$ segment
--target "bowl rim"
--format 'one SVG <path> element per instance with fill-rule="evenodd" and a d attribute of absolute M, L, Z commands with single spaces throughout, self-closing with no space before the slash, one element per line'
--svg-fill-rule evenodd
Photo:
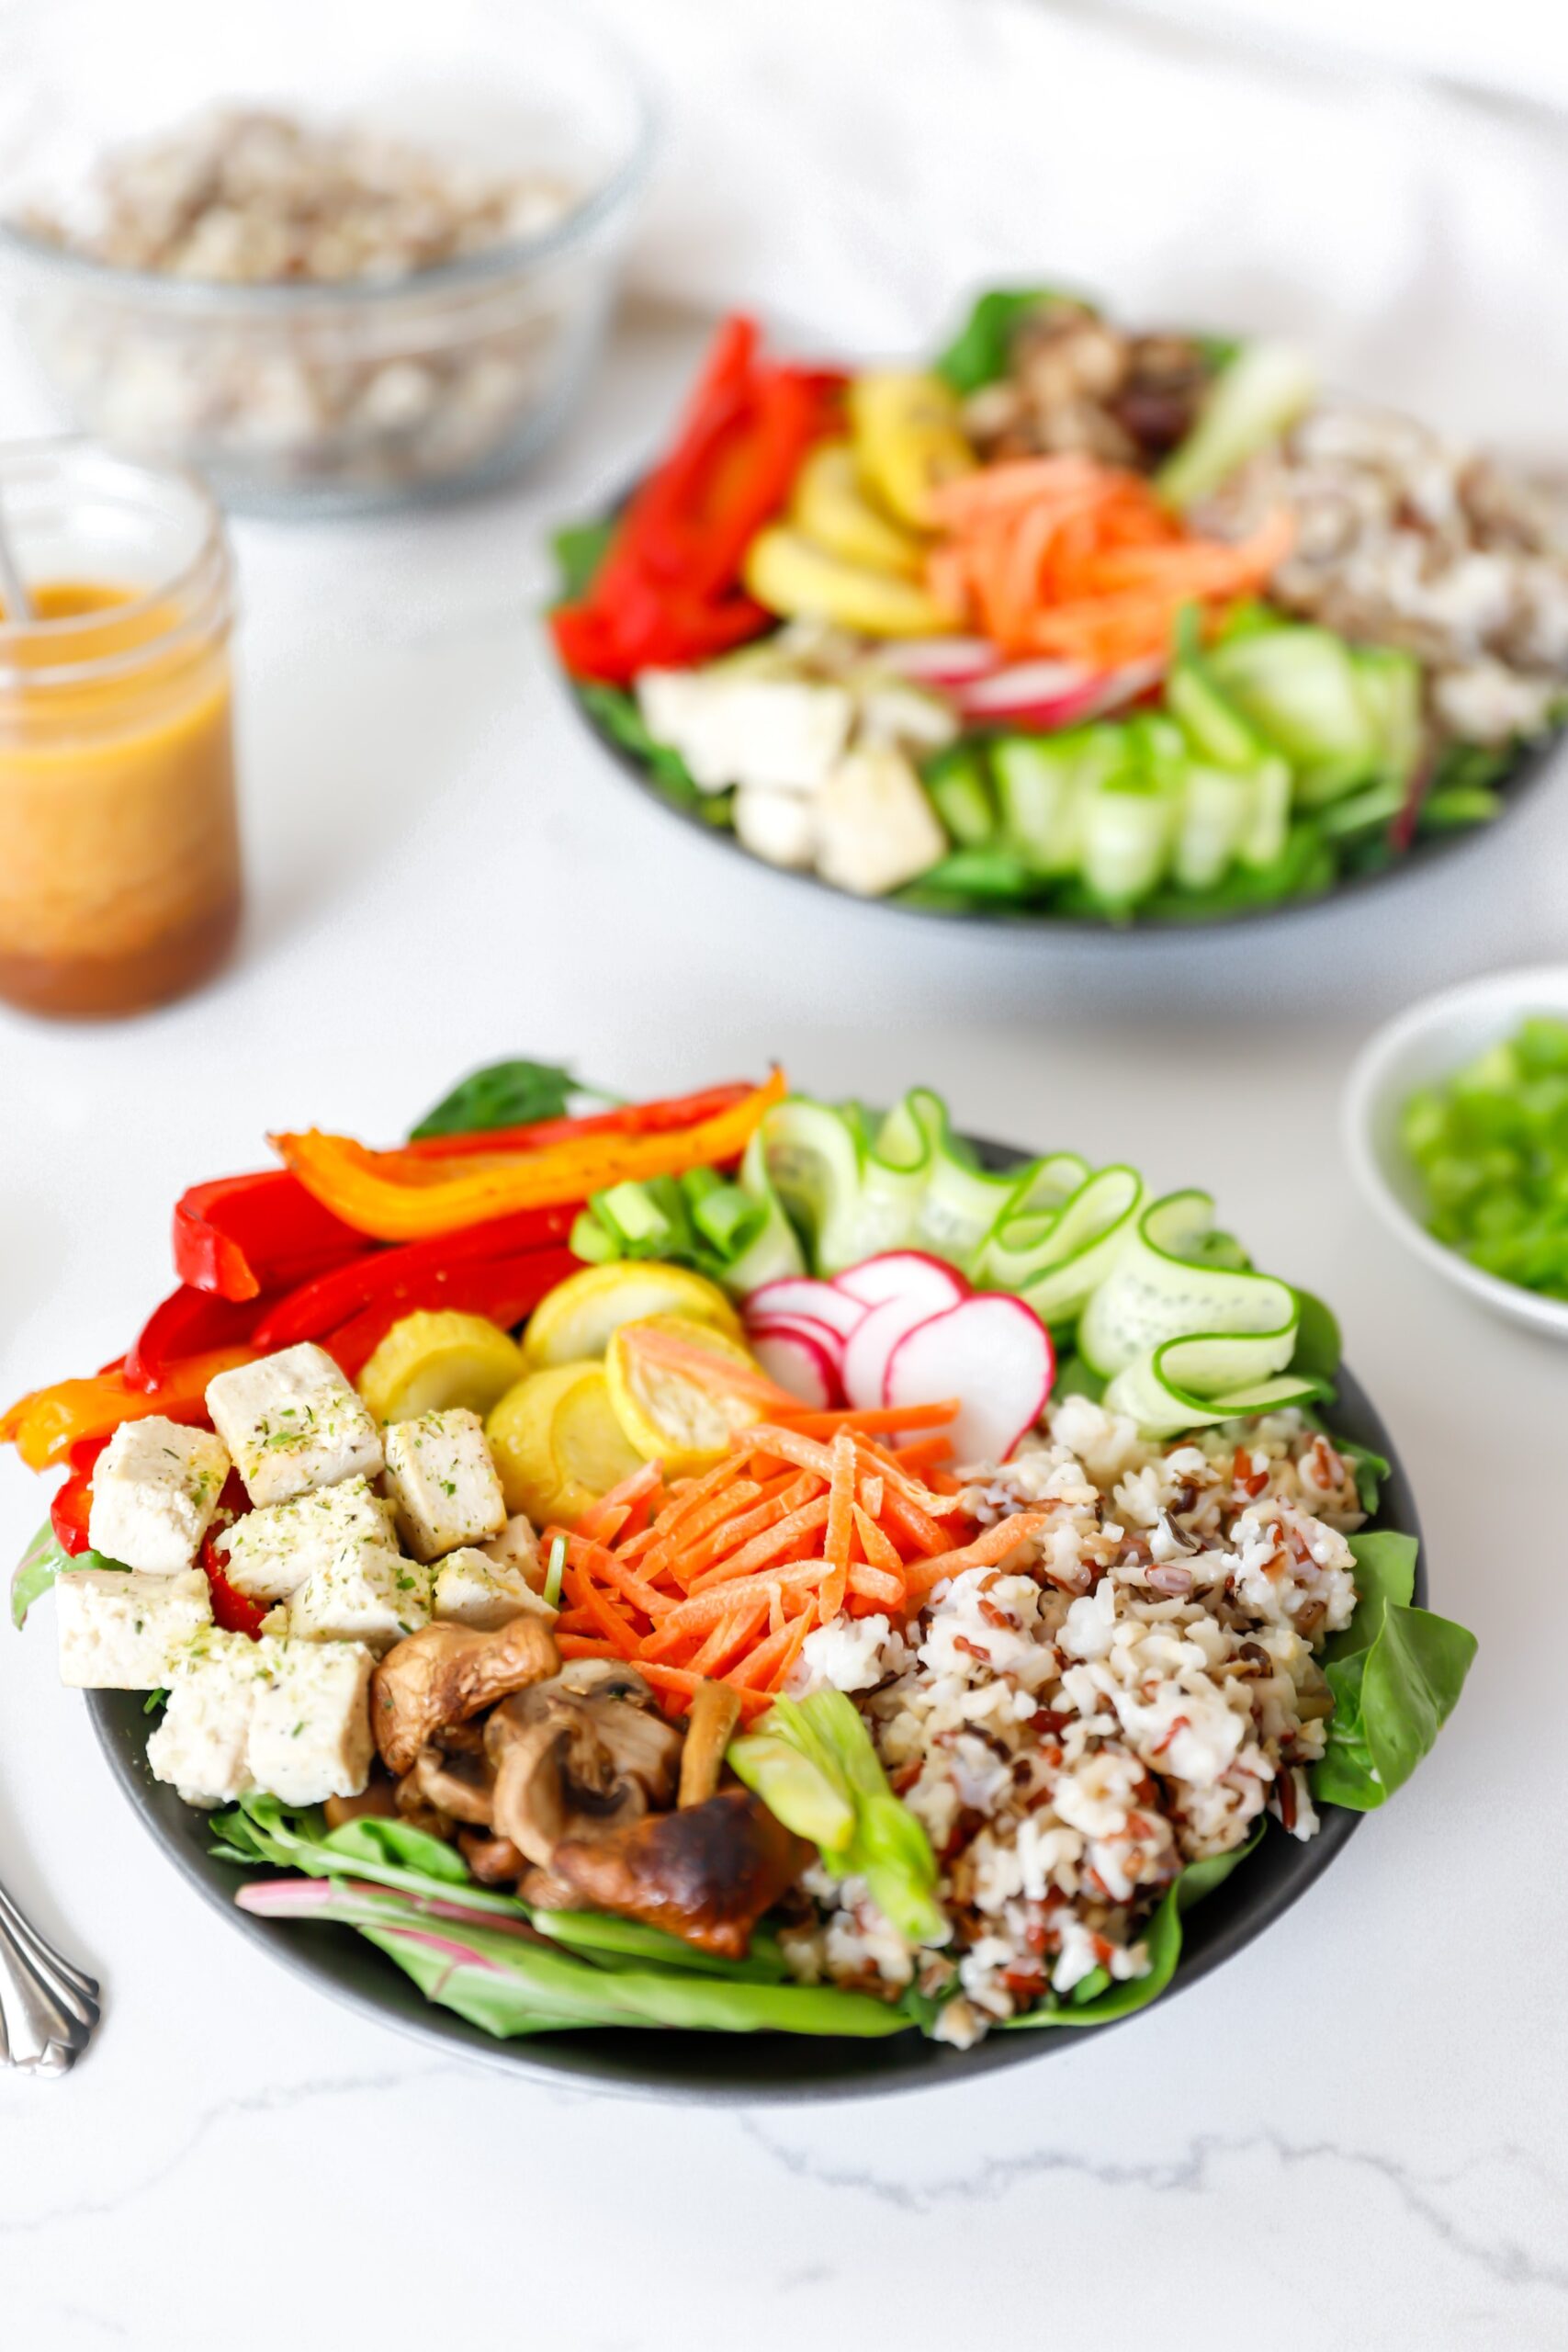
<path fill-rule="evenodd" d="M 626 779 L 660 809 L 754 871 L 840 902 L 930 923 L 955 925 L 1022 938 L 1164 941 L 1222 935 L 1285 919 L 1312 917 L 1356 901 L 1367 893 L 1409 881 L 1432 865 L 1495 832 L 1529 795 L 1549 779 L 1555 756 L 1568 741 L 1568 725 L 1524 744 L 1496 785 L 1502 806 L 1491 820 L 1420 836 L 1387 865 L 1338 878 L 1330 888 L 1314 895 L 1197 916 L 1133 914 L 1123 921 L 1037 909 L 946 908 L 888 897 L 866 897 L 844 889 L 813 871 L 775 865 L 747 849 L 731 828 L 711 822 L 701 811 L 668 796 L 645 763 L 611 735 L 584 701 L 550 646 L 550 666 L 577 718 Z"/>
<path fill-rule="evenodd" d="M 152 1779 L 145 1759 L 147 1728 L 141 1694 L 97 1690 L 85 1693 L 96 1736 L 118 1786 L 152 1841 L 204 1901 L 289 1971 L 352 2009 L 443 2051 L 521 2078 L 630 2097 L 735 2106 L 876 2097 L 964 2083 L 986 2072 L 1043 2060 L 1157 2009 L 1264 1934 L 1332 1864 L 1365 1816 L 1325 1804 L 1317 1836 L 1303 1844 L 1268 1823 L 1260 1849 L 1195 1912 L 1172 1984 L 1145 2008 L 1086 2028 L 995 2032 L 968 2052 L 935 2043 L 914 2032 L 865 2041 L 784 2035 L 656 2032 L 608 2028 L 501 2041 L 434 2003 L 367 1940 L 339 1928 L 271 1920 L 240 1909 L 232 1896 L 250 1873 L 210 1854 L 205 1826 L 210 1816 L 185 1806 L 173 1789 Z M 1391 1431 L 1353 1374 L 1340 1367 L 1337 1419 L 1390 1461 L 1378 1523 L 1416 1537 L 1416 1602 L 1430 1605 L 1425 1546 L 1414 1494 Z M 1005 1168 L 1027 1158 L 1017 1148 L 971 1137 L 984 1164 Z"/>
<path fill-rule="evenodd" d="M 1359 1051 L 1345 1083 L 1341 1117 L 1342 1140 L 1358 1188 L 1387 1228 L 1427 1267 L 1499 1313 L 1562 1339 L 1568 1339 L 1568 1305 L 1508 1282 L 1478 1266 L 1436 1238 L 1408 1209 L 1389 1182 L 1373 1139 L 1373 1121 L 1390 1098 L 1394 1070 L 1403 1054 L 1414 1042 L 1438 1034 L 1456 1015 L 1495 1005 L 1522 1018 L 1532 994 L 1544 986 L 1554 987 L 1568 1015 L 1568 963 L 1516 967 L 1479 976 L 1423 998 L 1375 1031 Z"/>
<path fill-rule="evenodd" d="M 604 177 L 557 220 L 535 232 L 397 277 L 243 283 L 177 277 L 157 271 L 123 267 L 59 244 L 0 212 L 0 261 L 9 254 L 39 269 L 62 273 L 109 300 L 136 295 L 152 307 L 189 317 L 346 312 L 413 302 L 513 277 L 555 259 L 587 242 L 604 221 L 629 209 L 649 177 L 662 131 L 662 118 L 641 62 L 596 14 L 559 8 L 549 0 L 525 0 L 540 17 L 565 23 L 598 52 L 598 62 L 618 77 L 629 105 L 630 129 L 625 152 Z"/>

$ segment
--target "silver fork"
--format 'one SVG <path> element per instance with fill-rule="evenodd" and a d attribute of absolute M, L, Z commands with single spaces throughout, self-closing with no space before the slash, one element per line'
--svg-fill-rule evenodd
<path fill-rule="evenodd" d="M 0 2062 L 39 2075 L 63 2075 L 87 2043 L 100 2018 L 97 1982 L 63 1959 L 28 1922 L 8 1893 L 0 1884 Z"/>

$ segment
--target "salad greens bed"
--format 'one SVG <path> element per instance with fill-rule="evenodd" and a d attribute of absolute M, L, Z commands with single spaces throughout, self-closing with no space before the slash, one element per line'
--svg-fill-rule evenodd
<path fill-rule="evenodd" d="M 1568 1300 L 1568 1021 L 1540 1015 L 1525 1021 L 1513 1038 L 1499 1043 L 1439 1084 L 1416 1092 L 1404 1108 L 1401 1132 L 1404 1147 L 1420 1173 L 1428 1201 L 1427 1226 L 1434 1237 L 1492 1275 L 1551 1297 Z"/>

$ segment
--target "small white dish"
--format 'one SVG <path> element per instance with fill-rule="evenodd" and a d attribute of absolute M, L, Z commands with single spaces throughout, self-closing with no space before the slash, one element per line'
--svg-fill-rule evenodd
<path fill-rule="evenodd" d="M 1493 1045 L 1511 1036 L 1531 1013 L 1568 1017 L 1568 966 L 1551 966 L 1490 975 L 1425 999 L 1375 1034 L 1359 1055 L 1348 1080 L 1343 1111 L 1344 1137 L 1353 1173 L 1363 1194 L 1396 1238 L 1438 1275 L 1510 1319 L 1568 1342 L 1568 1303 L 1540 1295 L 1486 1272 L 1433 1238 L 1425 1227 L 1422 1180 L 1400 1142 L 1400 1116 L 1406 1101 L 1420 1088 L 1446 1079 Z"/>

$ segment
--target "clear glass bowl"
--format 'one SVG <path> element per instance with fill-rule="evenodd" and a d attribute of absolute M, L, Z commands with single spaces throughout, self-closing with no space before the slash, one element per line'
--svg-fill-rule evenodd
<path fill-rule="evenodd" d="M 7 23 L 9 62 L 0 84 L 0 274 L 39 362 L 76 422 L 117 447 L 199 468 L 229 505 L 271 513 L 362 509 L 498 480 L 536 454 L 569 413 L 603 342 L 630 219 L 648 172 L 653 130 L 641 84 L 617 48 L 575 9 L 513 0 L 266 0 L 266 6 L 192 10 L 181 0 L 32 0 Z M 368 128 L 497 174 L 550 174 L 571 188 L 570 208 L 548 229 L 399 279 L 231 286 L 120 269 L 71 253 L 21 225 L 28 206 L 69 203 L 105 156 L 231 104 Z"/>

